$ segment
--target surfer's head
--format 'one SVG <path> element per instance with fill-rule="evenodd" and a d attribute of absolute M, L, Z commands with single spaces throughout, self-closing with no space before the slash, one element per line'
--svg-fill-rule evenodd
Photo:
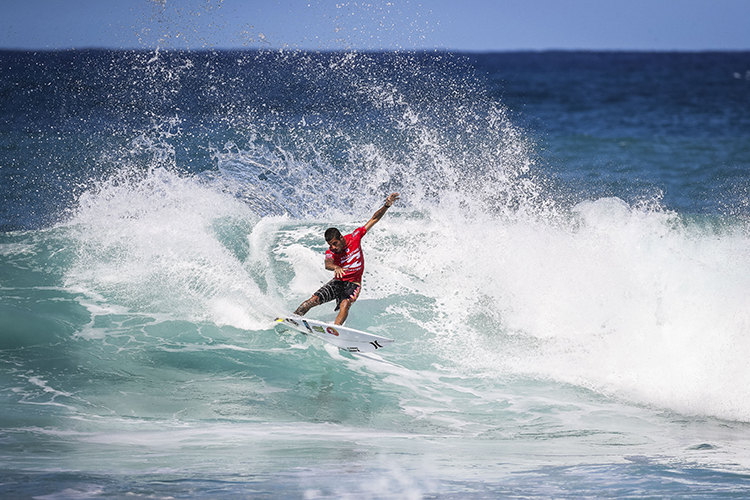
<path fill-rule="evenodd" d="M 345 250 L 346 246 L 346 240 L 342 236 L 339 230 L 335 228 L 330 228 L 325 231 L 324 237 L 326 241 L 329 245 L 330 249 L 335 253 L 341 253 Z"/>

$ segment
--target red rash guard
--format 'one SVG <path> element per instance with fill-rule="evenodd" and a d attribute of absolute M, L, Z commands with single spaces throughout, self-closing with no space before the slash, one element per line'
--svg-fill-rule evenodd
<path fill-rule="evenodd" d="M 332 259 L 335 265 L 340 267 L 344 270 L 344 274 L 339 280 L 360 283 L 361 283 L 364 270 L 364 257 L 360 245 L 360 240 L 367 232 L 364 226 L 357 229 L 351 233 L 343 236 L 346 242 L 346 247 L 343 253 L 338 254 L 328 249 L 325 254 L 326 259 Z"/>

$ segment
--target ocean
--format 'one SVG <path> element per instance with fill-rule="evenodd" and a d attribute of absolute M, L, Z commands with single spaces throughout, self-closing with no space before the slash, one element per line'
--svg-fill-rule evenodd
<path fill-rule="evenodd" d="M 750 53 L 521 52 L 517 53 L 77 50 L 49 52 L 0 51 L 0 498 L 19 499 L 147 498 L 152 499 L 338 498 L 417 499 L 748 498 L 750 488 Z M 397 340 L 367 356 L 341 352 L 320 341 L 273 325 L 332 277 L 323 267 L 324 230 L 332 225 L 348 233 L 367 221 L 392 191 L 402 197 L 362 241 L 366 264 L 362 293 L 346 325 Z M 309 317 L 332 321 L 333 305 L 310 310 Z"/>

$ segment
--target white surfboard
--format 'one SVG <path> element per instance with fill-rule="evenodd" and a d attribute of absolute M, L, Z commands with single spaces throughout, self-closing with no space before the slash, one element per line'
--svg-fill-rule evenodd
<path fill-rule="evenodd" d="M 309 334 L 321 339 L 347 352 L 359 353 L 372 352 L 384 347 L 395 340 L 342 326 L 298 316 L 276 318 L 277 323 L 305 334 Z"/>

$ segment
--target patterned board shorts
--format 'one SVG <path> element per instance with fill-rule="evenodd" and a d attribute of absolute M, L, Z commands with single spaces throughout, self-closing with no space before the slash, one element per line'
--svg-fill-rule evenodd
<path fill-rule="evenodd" d="M 354 303 L 357 299 L 361 289 L 361 285 L 357 283 L 333 279 L 324 285 L 313 294 L 320 298 L 321 304 L 332 300 L 336 300 L 336 305 L 335 310 L 339 310 L 340 306 L 342 300 L 347 299 Z"/>

